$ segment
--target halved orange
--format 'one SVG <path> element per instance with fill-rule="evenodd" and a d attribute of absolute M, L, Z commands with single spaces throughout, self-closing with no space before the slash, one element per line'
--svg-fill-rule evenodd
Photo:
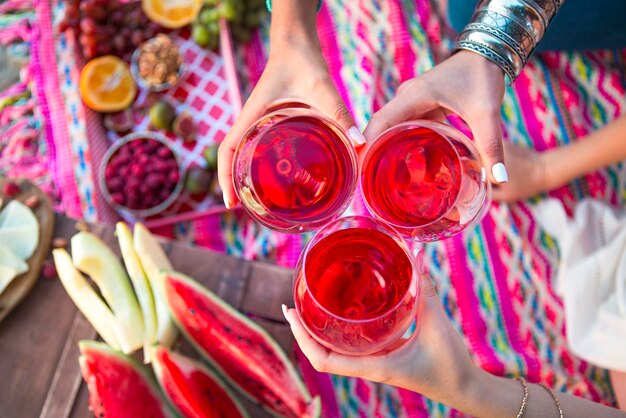
<path fill-rule="evenodd" d="M 145 14 L 153 21 L 164 27 L 172 29 L 180 28 L 193 22 L 199 13 L 204 0 L 142 0 L 142 7 Z"/>
<path fill-rule="evenodd" d="M 116 56 L 106 55 L 92 60 L 87 63 L 82 70 L 80 77 L 79 91 L 84 103 L 90 108 L 99 112 L 113 112 L 120 111 L 129 107 L 136 95 L 136 87 L 128 65 Z"/>

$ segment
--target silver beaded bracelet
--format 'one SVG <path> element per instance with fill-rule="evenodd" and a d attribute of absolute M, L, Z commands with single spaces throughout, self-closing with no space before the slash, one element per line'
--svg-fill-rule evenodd
<path fill-rule="evenodd" d="M 462 50 L 470 50 L 483 56 L 501 67 L 511 83 L 516 79 L 527 62 L 561 6 L 565 0 L 482 0 L 478 4 L 471 21 L 460 34 L 454 46 L 454 51 Z"/>

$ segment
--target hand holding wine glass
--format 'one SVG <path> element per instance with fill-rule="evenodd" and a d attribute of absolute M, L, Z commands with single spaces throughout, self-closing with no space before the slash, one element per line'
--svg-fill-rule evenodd
<path fill-rule="evenodd" d="M 417 311 L 418 329 L 406 340 L 381 353 L 363 356 L 345 355 L 330 350 L 319 344 L 306 330 L 294 309 L 289 309 L 283 304 L 283 313 L 300 348 L 317 371 L 367 379 L 376 382 L 385 383 L 416 392 L 470 415 L 491 418 L 518 415 L 523 397 L 523 388 L 517 380 L 492 375 L 473 364 L 463 340 L 450 323 L 432 283 L 427 276 L 423 276 L 421 282 L 421 294 Z M 625 418 L 625 412 L 571 395 L 554 392 L 564 416 L 572 418 L 586 418 L 592 416 L 600 416 L 608 418 Z M 559 408 L 549 392 L 538 385 L 528 383 L 528 397 L 523 416 L 533 418 L 559 417 Z"/>
<path fill-rule="evenodd" d="M 496 183 L 507 182 L 508 176 L 504 163 L 504 154 L 502 148 L 502 135 L 500 111 L 505 87 L 503 71 L 496 65 L 478 54 L 468 51 L 459 51 L 426 73 L 401 84 L 394 98 L 374 114 L 364 133 L 368 140 L 372 141 L 389 128 L 403 122 L 419 119 L 428 119 L 442 121 L 451 113 L 458 115 L 467 122 L 472 131 L 481 157 L 487 169 L 491 181 Z"/>
<path fill-rule="evenodd" d="M 232 182 L 232 163 L 237 144 L 249 126 L 262 116 L 273 103 L 283 100 L 295 100 L 307 103 L 338 123 L 348 133 L 355 145 L 362 145 L 366 140 L 356 127 L 350 114 L 333 84 L 327 65 L 321 52 L 315 21 L 317 0 L 307 0 L 298 2 L 276 2 L 272 12 L 272 24 L 270 34 L 270 55 L 264 71 L 260 79 L 231 130 L 220 145 L 218 157 L 218 168 L 219 182 L 222 189 L 226 207 L 233 207 L 238 201 Z"/>

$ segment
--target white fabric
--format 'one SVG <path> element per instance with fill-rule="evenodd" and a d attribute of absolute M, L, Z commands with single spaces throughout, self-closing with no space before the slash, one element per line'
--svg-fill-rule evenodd
<path fill-rule="evenodd" d="M 561 202 L 555 199 L 549 199 L 538 204 L 534 209 L 536 219 L 545 231 L 554 237 L 559 244 L 561 259 L 555 289 L 558 295 L 563 299 L 566 317 L 566 335 L 571 351 L 584 360 L 601 367 L 626 372 L 626 212 L 616 211 L 605 203 L 588 199 L 577 204 L 573 218 L 568 218 Z"/>

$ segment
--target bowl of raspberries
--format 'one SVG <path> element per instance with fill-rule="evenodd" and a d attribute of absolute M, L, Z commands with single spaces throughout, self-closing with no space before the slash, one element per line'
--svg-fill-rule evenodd
<path fill-rule="evenodd" d="M 131 133 L 116 141 L 105 154 L 100 167 L 100 187 L 107 203 L 120 212 L 130 212 L 135 218 L 145 218 L 160 213 L 169 207 L 178 197 L 182 191 L 184 180 L 184 172 L 179 155 L 168 142 L 164 136 L 154 132 Z"/>

